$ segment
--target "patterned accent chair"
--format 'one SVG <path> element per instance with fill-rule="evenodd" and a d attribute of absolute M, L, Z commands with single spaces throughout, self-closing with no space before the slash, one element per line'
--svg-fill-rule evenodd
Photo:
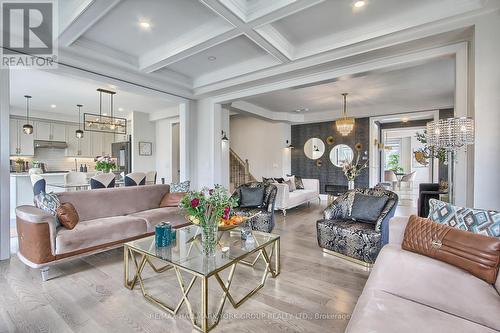
<path fill-rule="evenodd" d="M 369 188 L 367 189 L 356 189 L 348 191 L 339 197 L 328 207 L 324 211 L 324 219 L 317 221 L 317 237 L 319 246 L 324 249 L 341 255 L 341 257 L 348 257 L 354 259 L 353 261 L 369 266 L 373 264 L 382 246 L 388 243 L 389 230 L 388 225 L 389 221 L 394 215 L 398 201 L 398 197 L 396 193 L 388 190 L 377 188 Z M 377 220 L 376 223 L 372 223 L 358 222 L 350 218 L 350 212 L 354 199 L 356 193 L 372 196 L 387 196 L 388 199 Z"/>
<path fill-rule="evenodd" d="M 247 187 L 253 188 L 260 187 L 264 187 L 264 198 L 262 206 L 259 208 L 241 208 L 237 207 L 233 209 L 236 215 L 247 216 L 255 215 L 256 213 L 260 212 L 260 214 L 254 218 L 246 222 L 251 224 L 252 230 L 261 231 L 270 233 L 274 229 L 275 221 L 275 217 L 274 210 L 277 191 L 277 187 L 271 183 L 257 182 L 253 182 L 244 184 L 237 188 L 231 197 L 237 198 L 239 204 L 240 200 L 240 187 Z"/>

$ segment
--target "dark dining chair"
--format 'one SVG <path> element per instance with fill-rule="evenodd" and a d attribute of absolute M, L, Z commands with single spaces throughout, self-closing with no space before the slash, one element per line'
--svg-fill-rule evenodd
<path fill-rule="evenodd" d="M 46 181 L 43 177 L 38 174 L 31 174 L 30 177 L 31 182 L 33 189 L 33 193 L 35 196 L 41 193 L 42 192 L 46 192 Z"/>
<path fill-rule="evenodd" d="M 93 176 L 90 180 L 90 183 L 91 189 L 112 188 L 115 187 L 115 174 L 111 173 L 104 173 Z"/>
<path fill-rule="evenodd" d="M 142 172 L 134 172 L 126 175 L 124 181 L 125 186 L 134 186 L 145 185 L 146 181 L 146 174 Z"/>

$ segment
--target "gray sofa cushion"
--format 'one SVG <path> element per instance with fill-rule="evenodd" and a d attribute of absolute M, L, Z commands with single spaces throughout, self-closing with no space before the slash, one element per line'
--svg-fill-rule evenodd
<path fill-rule="evenodd" d="M 354 200 L 352 206 L 350 218 L 356 221 L 361 222 L 366 222 L 375 224 L 380 215 L 388 200 L 388 196 L 375 196 L 367 195 L 359 193 L 355 193 Z"/>
<path fill-rule="evenodd" d="M 264 198 L 265 188 L 263 187 L 257 187 L 253 188 L 249 187 L 242 187 L 238 190 L 240 190 L 240 208 L 246 208 L 261 207 L 263 203 Z"/>

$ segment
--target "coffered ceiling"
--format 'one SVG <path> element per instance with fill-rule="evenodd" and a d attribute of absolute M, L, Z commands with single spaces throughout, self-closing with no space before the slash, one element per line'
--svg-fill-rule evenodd
<path fill-rule="evenodd" d="M 248 78 L 257 73 L 268 75 L 266 70 L 275 69 L 346 47 L 432 22 L 482 10 L 487 3 L 482 0 L 366 0 L 364 7 L 356 8 L 351 0 L 140 0 L 68 0 L 59 2 L 60 22 L 59 48 L 61 62 L 80 67 L 95 67 L 101 65 L 109 72 L 126 74 L 129 78 L 140 78 L 156 87 L 164 87 L 164 90 L 188 98 L 216 90 L 223 81 Z"/>

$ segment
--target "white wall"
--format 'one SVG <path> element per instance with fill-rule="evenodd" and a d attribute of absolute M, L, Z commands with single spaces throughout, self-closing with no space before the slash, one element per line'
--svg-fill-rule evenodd
<path fill-rule="evenodd" d="M 499 34 L 500 30 L 500 11 L 496 11 L 479 19 L 475 27 L 474 53 L 475 87 L 475 101 L 474 106 L 476 133 L 474 152 L 474 206 L 478 208 L 500 210 L 500 174 L 499 170 L 500 160 L 500 54 Z"/>
<path fill-rule="evenodd" d="M 141 112 L 133 111 L 131 121 L 132 129 L 132 172 L 147 172 L 156 169 L 156 156 L 155 156 L 157 148 L 156 139 L 156 129 L 155 122 L 149 121 L 149 114 Z M 152 156 L 139 156 L 139 142 L 152 142 Z"/>
<path fill-rule="evenodd" d="M 231 116 L 230 125 L 230 146 L 243 160 L 248 159 L 251 174 L 259 180 L 263 177 L 280 177 L 289 173 L 291 168 L 290 153 L 289 149 L 285 149 L 286 144 L 285 141 L 290 140 L 291 134 L 291 125 L 283 122 L 273 122 L 251 117 L 239 115 Z"/>
<path fill-rule="evenodd" d="M 156 133 L 156 152 L 155 150 L 156 161 L 157 181 L 160 182 L 161 178 L 165 178 L 165 182 L 169 183 L 173 182 L 173 175 L 179 167 L 178 162 L 175 166 L 173 159 L 173 155 L 175 151 L 179 152 L 179 140 L 178 136 L 179 132 L 179 118 L 168 118 L 159 120 L 155 121 Z M 177 124 L 176 128 L 177 134 L 177 140 L 173 140 L 174 124 Z"/>

